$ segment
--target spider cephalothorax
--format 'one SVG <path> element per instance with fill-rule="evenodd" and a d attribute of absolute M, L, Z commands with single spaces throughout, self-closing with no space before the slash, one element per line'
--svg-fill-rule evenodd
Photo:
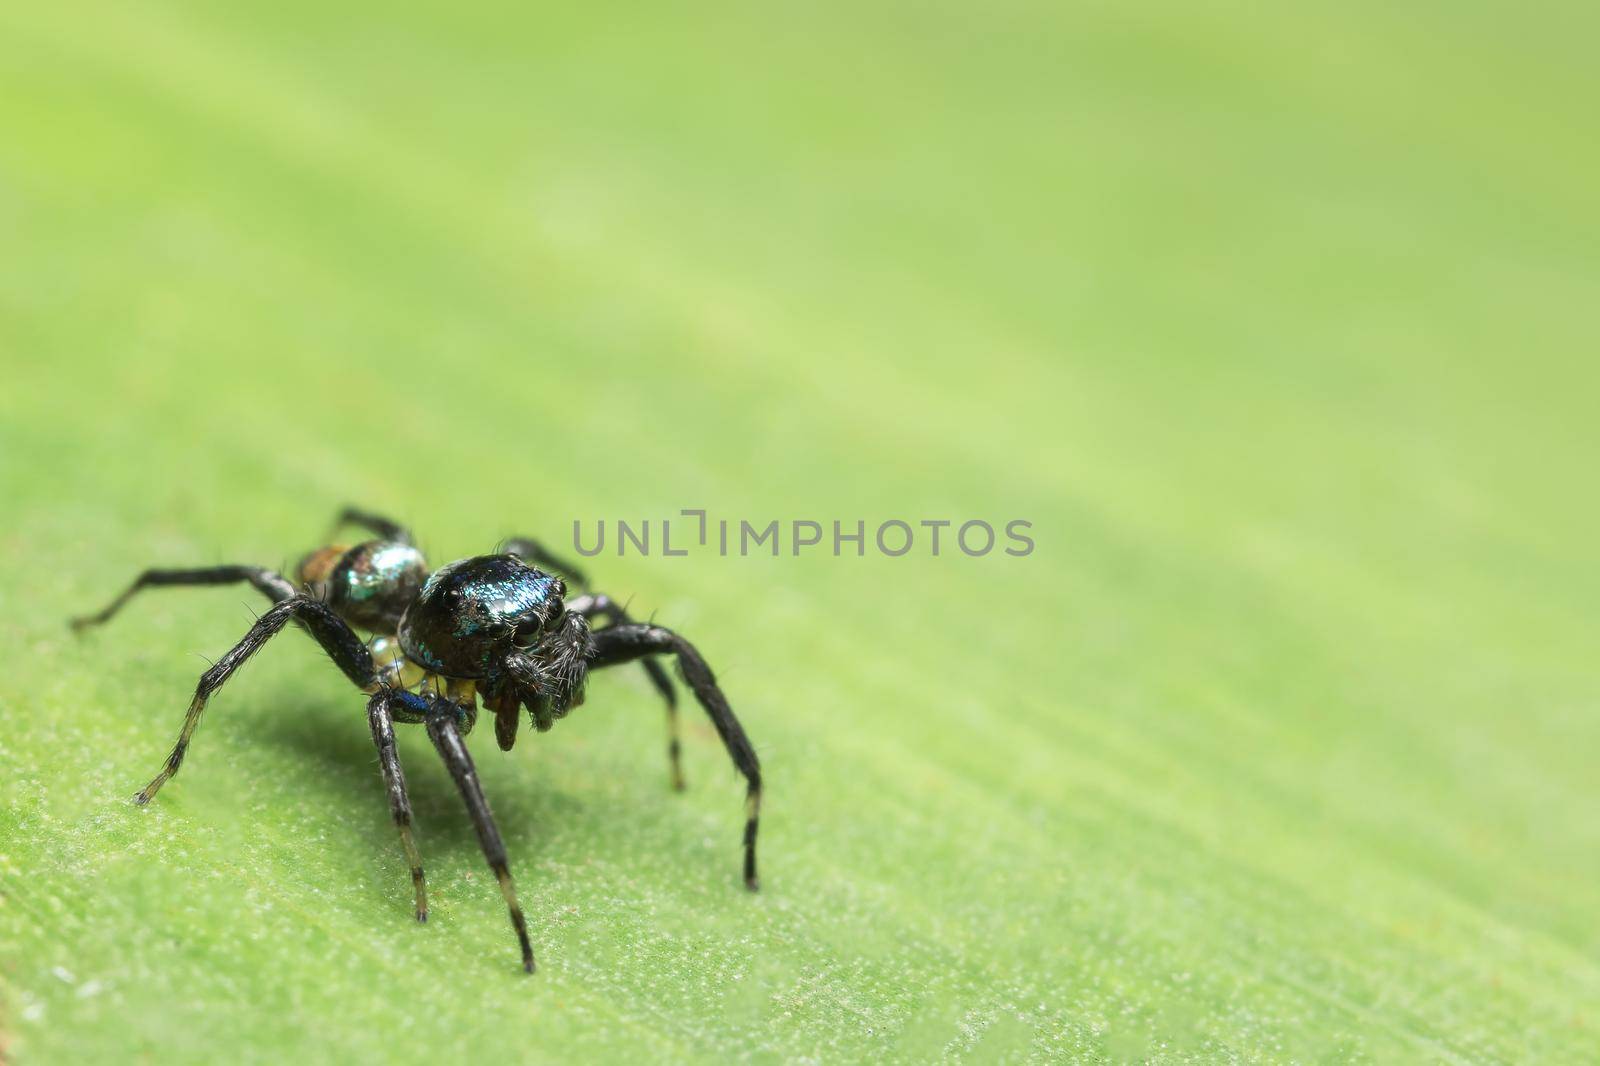
<path fill-rule="evenodd" d="M 566 583 L 526 564 L 513 554 L 472 557 L 446 565 L 431 575 L 399 622 L 398 642 L 407 659 L 443 676 L 474 679 L 478 691 L 500 719 L 511 713 L 510 733 L 500 724 L 496 731 L 504 749 L 515 739 L 515 705 L 525 705 L 536 728 L 543 731 L 581 702 L 593 643 L 586 618 L 565 609 Z"/>
<path fill-rule="evenodd" d="M 635 624 L 609 596 L 586 592 L 569 600 L 568 580 L 583 587 L 583 575 L 528 539 L 508 540 L 502 553 L 454 561 L 431 573 L 405 528 L 379 516 L 347 509 L 338 521 L 367 527 L 379 539 L 318 549 L 303 558 L 296 570 L 298 585 L 267 569 L 249 566 L 147 571 L 101 612 L 72 622 L 80 630 L 107 620 L 142 587 L 248 582 L 274 602 L 241 641 L 201 677 L 177 742 L 164 767 L 134 799 L 144 805 L 177 772 L 209 698 L 239 666 L 292 621 L 309 633 L 368 698 L 368 716 L 394 818 L 412 869 L 417 919 L 427 919 L 424 873 L 411 831 L 411 808 L 394 741 L 393 723 L 422 723 L 460 791 L 507 904 L 527 971 L 533 970 L 533 953 L 500 838 L 463 739 L 475 723 L 479 700 L 495 714 L 495 735 L 501 749 L 513 747 L 522 706 L 537 730 L 544 731 L 582 702 L 588 671 L 639 659 L 668 705 L 673 786 L 681 789 L 675 689 L 655 656 L 672 655 L 748 785 L 743 867 L 747 887 L 757 888 L 755 846 L 761 791 L 760 769 L 754 750 L 703 659 L 691 644 L 665 627 Z M 364 642 L 353 629 L 372 632 Z M 590 618 L 605 624 L 591 630 Z"/>

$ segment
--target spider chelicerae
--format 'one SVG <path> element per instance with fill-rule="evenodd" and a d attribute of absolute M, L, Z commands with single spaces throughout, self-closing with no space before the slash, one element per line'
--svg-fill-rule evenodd
<path fill-rule="evenodd" d="M 479 701 L 495 715 L 495 735 L 501 750 L 513 748 L 523 707 L 541 733 L 582 703 L 588 672 L 639 659 L 667 706 L 672 784 L 683 789 L 675 687 L 656 656 L 675 656 L 682 677 L 708 715 L 747 787 L 743 874 L 748 889 L 758 888 L 755 850 L 762 786 L 757 754 L 701 655 L 687 640 L 665 627 L 634 622 L 619 603 L 590 588 L 582 573 L 529 538 L 505 541 L 501 553 L 458 560 L 430 572 L 408 529 L 382 516 L 348 507 L 336 519 L 334 532 L 351 525 L 368 531 L 375 539 L 320 548 L 300 560 L 294 581 L 266 568 L 243 565 L 147 570 L 103 610 L 71 621 L 77 631 L 104 623 L 141 590 L 150 587 L 247 583 L 273 602 L 239 642 L 201 676 L 176 743 L 161 770 L 133 799 L 144 806 L 178 770 L 209 699 L 245 661 L 292 621 L 309 634 L 367 697 L 367 714 L 395 824 L 411 868 L 417 921 L 428 918 L 425 877 L 411 829 L 412 813 L 394 736 L 394 723 L 421 723 L 459 790 L 509 911 L 526 972 L 534 971 L 534 957 L 504 846 L 463 738 L 476 722 Z M 581 592 L 568 599 L 568 583 Z"/>

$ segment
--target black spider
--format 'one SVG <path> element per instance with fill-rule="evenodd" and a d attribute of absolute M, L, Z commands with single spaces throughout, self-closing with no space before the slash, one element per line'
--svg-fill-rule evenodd
<path fill-rule="evenodd" d="M 208 700 L 244 662 L 292 620 L 310 634 L 368 699 L 368 717 L 393 815 L 411 868 L 418 922 L 427 920 L 425 880 L 410 828 L 411 811 L 392 724 L 421 722 L 459 789 L 510 913 L 526 972 L 534 969 L 533 953 L 500 836 L 463 739 L 477 718 L 477 698 L 495 714 L 495 736 L 503 751 L 514 746 L 521 705 L 542 732 L 582 702 L 588 671 L 640 659 L 668 706 L 672 783 L 682 789 L 675 689 L 655 655 L 675 655 L 683 678 L 707 712 L 735 765 L 747 781 L 744 876 L 748 889 L 758 888 L 755 849 L 761 793 L 760 769 L 756 753 L 704 660 L 690 642 L 665 627 L 633 623 L 623 608 L 604 595 L 587 591 L 568 601 L 563 573 L 577 588 L 588 589 L 584 576 L 529 539 L 512 539 L 502 553 L 462 559 L 430 572 L 407 530 L 384 517 L 346 508 L 334 526 L 360 525 L 378 538 L 353 546 L 326 546 L 306 556 L 297 567 L 297 583 L 254 565 L 148 570 L 98 614 L 72 620 L 75 631 L 104 623 L 143 587 L 247 582 L 274 602 L 242 639 L 201 677 L 177 742 L 160 773 L 133 798 L 145 805 L 178 769 Z M 352 626 L 375 634 L 364 642 Z M 590 618 L 599 618 L 605 627 L 591 630 Z"/>

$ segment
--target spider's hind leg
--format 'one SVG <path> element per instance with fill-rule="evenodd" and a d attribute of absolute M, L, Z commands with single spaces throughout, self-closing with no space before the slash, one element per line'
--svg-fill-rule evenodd
<path fill-rule="evenodd" d="M 222 565 L 203 568 L 169 569 L 150 569 L 143 572 L 120 594 L 99 612 L 70 619 L 70 626 L 77 632 L 108 622 L 130 599 L 147 587 L 204 586 L 246 582 L 276 604 L 297 595 L 294 585 L 280 574 L 266 568 L 246 565 Z"/>
<path fill-rule="evenodd" d="M 179 769 L 190 741 L 211 696 L 231 677 L 234 672 L 292 620 L 298 622 L 314 638 L 354 684 L 365 690 L 374 685 L 375 675 L 371 655 L 365 643 L 326 604 L 301 596 L 294 596 L 276 604 L 260 617 L 241 640 L 201 676 L 177 742 L 162 769 L 134 798 L 137 804 L 146 804 Z"/>
<path fill-rule="evenodd" d="M 343 527 L 349 525 L 365 529 L 385 540 L 405 544 L 413 544 L 412 533 L 404 526 L 384 516 L 357 508 L 345 506 L 336 517 L 329 535 L 335 534 Z"/>

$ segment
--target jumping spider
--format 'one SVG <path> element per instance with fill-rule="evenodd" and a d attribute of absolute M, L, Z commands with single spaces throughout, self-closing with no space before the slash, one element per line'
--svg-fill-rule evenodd
<path fill-rule="evenodd" d="M 311 552 L 298 564 L 295 581 L 258 566 L 147 570 L 103 610 L 70 623 L 78 631 L 106 622 L 143 587 L 248 583 L 273 602 L 238 643 L 201 677 L 176 744 L 160 772 L 133 799 L 145 805 L 178 770 L 209 699 L 245 661 L 292 621 L 312 636 L 355 685 L 368 696 L 367 714 L 395 824 L 412 871 L 417 921 L 428 917 L 424 873 L 411 831 L 411 807 L 395 744 L 394 723 L 422 723 L 460 792 L 508 908 L 526 972 L 534 970 L 533 954 L 501 838 L 463 739 L 476 722 L 478 698 L 495 715 L 495 737 L 503 751 L 514 746 L 522 706 L 541 733 L 581 703 L 589 670 L 640 660 L 667 704 L 670 756 L 673 787 L 683 788 L 674 686 L 655 656 L 673 654 L 685 681 L 705 710 L 747 786 L 743 871 L 747 888 L 758 888 L 755 849 L 761 793 L 757 754 L 699 652 L 686 639 L 661 626 L 633 623 L 622 607 L 603 594 L 586 591 L 567 600 L 567 582 L 587 591 L 584 575 L 528 539 L 509 540 L 502 553 L 458 560 L 431 572 L 407 529 L 383 517 L 347 507 L 337 518 L 335 532 L 346 524 L 366 529 L 376 537 L 351 547 L 333 545 Z M 364 642 L 356 629 L 374 634 Z"/>

